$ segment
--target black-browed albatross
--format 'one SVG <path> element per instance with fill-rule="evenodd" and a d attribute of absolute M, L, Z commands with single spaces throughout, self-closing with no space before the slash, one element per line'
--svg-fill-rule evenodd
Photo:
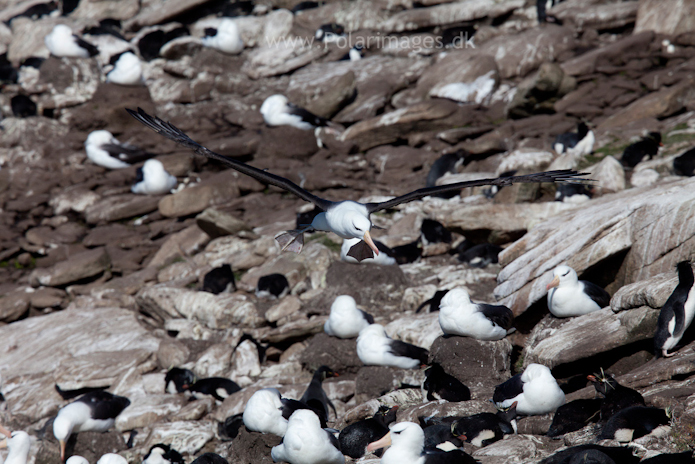
<path fill-rule="evenodd" d="M 469 187 L 489 185 L 505 186 L 517 183 L 554 182 L 577 182 L 588 179 L 576 179 L 585 174 L 570 170 L 558 170 L 518 176 L 503 177 L 494 179 L 481 179 L 419 189 L 380 203 L 368 203 L 364 204 L 353 201 L 331 201 L 316 196 L 287 179 L 214 152 L 194 141 L 174 125 L 159 118 L 149 115 L 139 107 L 137 111 L 126 109 L 133 117 L 156 132 L 181 145 L 190 148 L 200 155 L 220 161 L 232 168 L 261 182 L 279 187 L 320 208 L 323 212 L 316 215 L 311 224 L 303 228 L 282 233 L 275 237 L 283 250 L 299 253 L 303 246 L 303 233 L 312 230 L 330 231 L 345 239 L 358 238 L 363 240 L 352 247 L 348 254 L 359 261 L 374 257 L 373 251 L 378 256 L 379 252 L 370 235 L 372 224 L 369 218 L 372 213 L 390 208 L 400 204 L 420 199 L 427 196 Z"/>

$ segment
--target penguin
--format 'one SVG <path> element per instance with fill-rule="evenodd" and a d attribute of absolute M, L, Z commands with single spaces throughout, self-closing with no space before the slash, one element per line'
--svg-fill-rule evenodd
<path fill-rule="evenodd" d="M 458 172 L 459 167 L 463 165 L 465 157 L 467 153 L 463 150 L 457 150 L 456 152 L 442 155 L 432 165 L 428 173 L 426 180 L 426 187 L 432 187 L 436 186 L 436 181 L 441 177 L 448 173 L 454 174 Z M 460 192 L 454 191 L 434 195 L 432 196 L 448 199 L 460 195 Z"/>
<path fill-rule="evenodd" d="M 218 423 L 218 435 L 222 441 L 230 441 L 237 437 L 241 426 L 244 422 L 243 421 L 243 413 L 242 413 L 227 417 L 223 422 Z"/>
<path fill-rule="evenodd" d="M 517 414 L 516 411 L 517 402 L 514 402 L 509 408 L 501 409 L 496 413 L 481 413 L 470 416 L 460 418 L 451 424 L 451 429 L 453 434 L 460 437 L 464 435 L 464 440 L 478 447 L 484 447 L 499 440 L 503 439 L 505 435 L 516 433 L 517 428 L 516 419 Z"/>
<path fill-rule="evenodd" d="M 676 266 L 680 281 L 662 308 L 660 313 L 654 338 L 655 353 L 657 357 L 671 357 L 677 353 L 667 353 L 679 343 L 684 333 L 692 322 L 695 315 L 694 277 L 692 267 L 689 261 L 682 261 Z"/>
<path fill-rule="evenodd" d="M 288 280 L 284 275 L 275 273 L 263 276 L 258 280 L 255 294 L 257 298 L 263 298 L 276 299 L 281 298 L 288 294 L 290 290 Z"/>
<path fill-rule="evenodd" d="M 229 464 L 227 460 L 218 454 L 209 452 L 205 452 L 190 463 L 192 464 Z"/>
<path fill-rule="evenodd" d="M 633 406 L 619 411 L 611 417 L 603 428 L 598 438 L 601 439 L 614 439 L 622 443 L 630 442 L 645 435 L 652 434 L 659 436 L 670 432 L 669 422 L 669 418 L 665 410 L 653 407 L 637 406 Z"/>
<path fill-rule="evenodd" d="M 592 152 L 595 139 L 593 131 L 590 131 L 587 125 L 583 122 L 578 124 L 576 133 L 572 132 L 559 134 L 555 139 L 553 145 L 553 149 L 559 154 L 569 153 L 578 156 L 583 156 Z"/>
<path fill-rule="evenodd" d="M 574 457 L 586 455 L 585 451 L 594 450 L 598 451 L 607 456 L 617 464 L 636 464 L 640 462 L 640 457 L 632 455 L 632 449 L 627 447 L 610 447 L 593 444 L 585 444 L 572 447 L 559 451 L 552 455 L 542 460 L 539 464 L 568 464 L 572 462 L 572 464 L 578 464 L 578 463 L 571 461 Z"/>
<path fill-rule="evenodd" d="M 599 418 L 602 400 L 597 398 L 590 399 L 578 399 L 563 405 L 558 408 L 553 416 L 553 420 L 545 436 L 553 438 L 561 436 L 567 433 L 582 429 L 586 424 L 597 422 Z"/>
<path fill-rule="evenodd" d="M 326 365 L 319 367 L 314 373 L 312 380 L 300 399 L 305 404 L 315 411 L 319 418 L 323 418 L 323 423 L 328 420 L 330 406 L 337 418 L 337 413 L 335 407 L 326 394 L 322 387 L 322 382 L 327 378 L 339 376 L 339 375 Z"/>
<path fill-rule="evenodd" d="M 676 174 L 690 177 L 695 175 L 695 148 L 693 148 L 676 157 L 673 161 L 673 167 Z"/>
<path fill-rule="evenodd" d="M 587 375 L 587 379 L 592 382 L 597 392 L 603 397 L 600 408 L 600 418 L 602 422 L 605 422 L 616 413 L 631 406 L 646 406 L 645 401 L 641 394 L 635 390 L 619 384 L 611 374 L 605 375 L 602 370 L 601 374 Z"/>
<path fill-rule="evenodd" d="M 196 399 L 198 399 L 207 395 L 211 396 L 218 401 L 222 401 L 232 394 L 237 392 L 241 389 L 238 384 L 227 378 L 212 377 L 210 378 L 200 379 L 192 385 L 188 389 Z"/>
<path fill-rule="evenodd" d="M 181 393 L 188 390 L 189 388 L 196 380 L 195 374 L 191 370 L 174 367 L 167 372 L 165 379 L 165 390 L 171 394 Z"/>
<path fill-rule="evenodd" d="M 488 243 L 475 245 L 459 253 L 458 258 L 459 262 L 467 263 L 474 268 L 483 268 L 491 264 L 496 264 L 499 262 L 498 257 L 499 253 L 504 250 L 500 246 Z"/>
<path fill-rule="evenodd" d="M 471 397 L 470 389 L 456 378 L 446 373 L 440 364 L 434 363 L 425 370 L 426 379 L 423 382 L 422 388 L 424 397 L 429 401 L 441 400 L 442 399 L 451 402 L 469 401 Z"/>
<path fill-rule="evenodd" d="M 203 282 L 202 291 L 217 294 L 225 292 L 233 292 L 237 290 L 235 283 L 234 274 L 230 264 L 226 264 L 213 269 L 206 274 L 205 274 Z"/>
<path fill-rule="evenodd" d="M 466 436 L 460 437 L 453 434 L 451 426 L 444 424 L 437 424 L 422 428 L 425 435 L 425 440 L 424 444 L 425 450 L 434 450 L 449 451 L 463 447 L 463 441 Z"/>
<path fill-rule="evenodd" d="M 366 448 L 369 443 L 379 440 L 386 435 L 389 431 L 388 425 L 395 421 L 398 405 L 391 408 L 382 405 L 377 411 L 372 418 L 364 419 L 349 425 L 342 429 L 338 438 L 342 453 L 354 459 L 358 459 L 366 454 Z"/>
<path fill-rule="evenodd" d="M 184 464 L 185 462 L 183 456 L 176 450 L 165 444 L 159 443 L 152 446 L 149 450 L 146 456 L 142 459 L 142 464 Z"/>
<path fill-rule="evenodd" d="M 661 142 L 662 137 L 659 132 L 650 132 L 642 139 L 626 147 L 621 158 L 621 163 L 628 168 L 633 168 L 647 157 L 650 159 L 657 155 L 660 146 L 664 146 Z"/>
<path fill-rule="evenodd" d="M 421 225 L 421 232 L 424 244 L 435 243 L 451 243 L 452 239 L 451 232 L 442 224 L 438 221 L 425 218 Z"/>

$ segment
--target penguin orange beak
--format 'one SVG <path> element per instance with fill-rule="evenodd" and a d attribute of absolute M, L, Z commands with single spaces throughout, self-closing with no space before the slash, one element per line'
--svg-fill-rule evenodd
<path fill-rule="evenodd" d="M 368 444 L 367 449 L 368 452 L 372 452 L 374 451 L 391 445 L 392 441 L 391 440 L 391 434 L 389 431 L 386 435 L 379 440 Z"/>
<path fill-rule="evenodd" d="M 60 447 L 61 461 L 62 462 L 66 461 L 65 460 L 66 441 L 64 440 L 59 440 Z"/>
<path fill-rule="evenodd" d="M 370 234 L 369 231 L 365 231 L 363 238 L 364 241 L 375 253 L 377 256 L 379 253 L 379 251 L 377 247 L 372 239 Z"/>
<path fill-rule="evenodd" d="M 551 288 L 559 286 L 560 280 L 558 276 L 555 276 L 551 282 L 546 286 L 546 290 L 550 290 Z"/>

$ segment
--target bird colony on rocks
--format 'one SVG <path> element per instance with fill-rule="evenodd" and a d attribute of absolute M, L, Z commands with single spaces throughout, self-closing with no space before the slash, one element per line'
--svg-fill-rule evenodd
<path fill-rule="evenodd" d="M 0 11 L 0 460 L 8 464 L 229 464 L 287 462 L 293 464 L 585 463 L 692 463 L 695 446 L 695 283 L 695 4 L 678 0 L 430 0 L 426 1 L 172 0 L 162 1 L 5 0 Z"/>

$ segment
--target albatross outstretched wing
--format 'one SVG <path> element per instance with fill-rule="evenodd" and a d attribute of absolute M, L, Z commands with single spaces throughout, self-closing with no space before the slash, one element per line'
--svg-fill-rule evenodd
<path fill-rule="evenodd" d="M 577 178 L 580 176 L 587 175 L 587 173 L 582 173 L 571 170 L 556 170 L 518 176 L 501 177 L 493 179 L 481 179 L 419 189 L 414 191 L 381 203 L 371 203 L 365 204 L 370 214 L 371 213 L 393 207 L 400 204 L 416 200 L 430 195 L 442 193 L 469 187 L 490 185 L 499 186 L 506 186 L 518 183 L 528 183 L 547 182 L 572 183 L 587 182 L 592 180 Z"/>
<path fill-rule="evenodd" d="M 171 140 L 193 150 L 203 156 L 220 161 L 235 170 L 251 177 L 265 184 L 273 185 L 292 193 L 302 199 L 312 203 L 325 211 L 334 203 L 318 197 L 303 189 L 288 179 L 259 169 L 244 163 L 214 152 L 196 142 L 175 126 L 157 117 L 150 116 L 139 107 L 137 112 L 130 109 L 125 109 L 129 114 L 149 128 Z"/>

